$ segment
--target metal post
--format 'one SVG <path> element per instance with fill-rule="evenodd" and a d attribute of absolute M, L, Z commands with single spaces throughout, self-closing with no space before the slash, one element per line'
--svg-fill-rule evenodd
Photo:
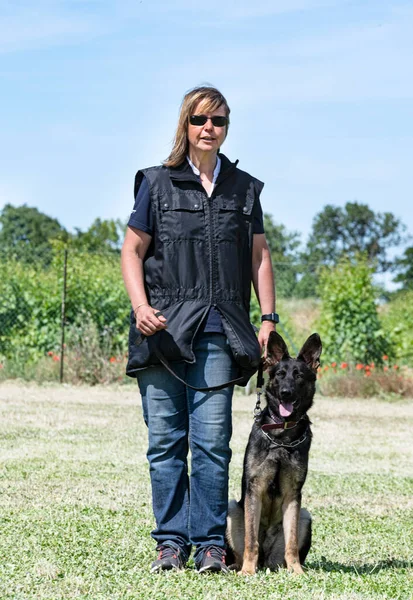
<path fill-rule="evenodd" d="M 67 262 L 68 252 L 66 248 L 64 251 L 63 282 L 62 296 L 61 313 L 61 337 L 60 360 L 60 383 L 63 383 L 64 367 L 64 352 L 65 332 L 66 310 L 66 295 L 67 273 Z"/>

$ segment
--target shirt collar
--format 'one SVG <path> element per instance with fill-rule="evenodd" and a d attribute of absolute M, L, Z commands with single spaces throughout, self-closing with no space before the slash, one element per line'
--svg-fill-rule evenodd
<path fill-rule="evenodd" d="M 217 157 L 217 161 L 214 169 L 213 176 L 213 182 L 211 183 L 215 184 L 221 169 L 221 160 L 218 154 Z M 195 175 L 200 176 L 200 172 L 198 168 L 193 164 L 188 155 L 186 158 L 193 171 Z"/>

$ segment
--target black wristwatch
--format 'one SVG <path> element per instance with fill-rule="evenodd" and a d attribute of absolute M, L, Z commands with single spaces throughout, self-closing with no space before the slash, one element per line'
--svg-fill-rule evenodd
<path fill-rule="evenodd" d="M 273 312 L 271 313 L 262 315 L 261 318 L 261 322 L 267 321 L 271 321 L 275 323 L 279 323 L 279 316 L 277 313 Z"/>

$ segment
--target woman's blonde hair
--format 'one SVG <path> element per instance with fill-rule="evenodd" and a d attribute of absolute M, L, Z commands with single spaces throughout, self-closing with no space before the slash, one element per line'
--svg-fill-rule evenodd
<path fill-rule="evenodd" d="M 168 158 L 164 161 L 164 165 L 168 167 L 176 167 L 184 161 L 188 153 L 188 140 L 187 135 L 189 119 L 198 103 L 202 102 L 204 112 L 211 112 L 224 105 L 226 115 L 229 119 L 230 109 L 224 96 L 215 88 L 211 86 L 200 86 L 193 89 L 186 93 L 182 101 L 178 123 L 172 150 Z M 229 120 L 226 129 L 226 133 L 228 132 Z"/>

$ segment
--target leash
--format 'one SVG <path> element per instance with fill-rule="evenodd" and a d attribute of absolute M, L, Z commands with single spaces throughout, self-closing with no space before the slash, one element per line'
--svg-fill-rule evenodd
<path fill-rule="evenodd" d="M 256 388 L 257 396 L 256 404 L 253 413 L 254 419 L 257 420 L 260 416 L 262 411 L 261 406 L 261 396 L 263 392 L 264 379 L 263 374 L 263 360 L 261 360 L 258 368 Z"/>
<path fill-rule="evenodd" d="M 205 387 L 196 387 L 191 385 L 178 376 L 173 370 L 165 357 L 158 347 L 154 346 L 153 350 L 161 363 L 169 373 L 186 386 L 193 390 L 198 391 L 204 392 L 213 391 L 217 391 L 225 388 L 231 385 L 234 385 L 245 381 L 245 378 L 241 376 L 224 383 L 215 386 Z"/>

